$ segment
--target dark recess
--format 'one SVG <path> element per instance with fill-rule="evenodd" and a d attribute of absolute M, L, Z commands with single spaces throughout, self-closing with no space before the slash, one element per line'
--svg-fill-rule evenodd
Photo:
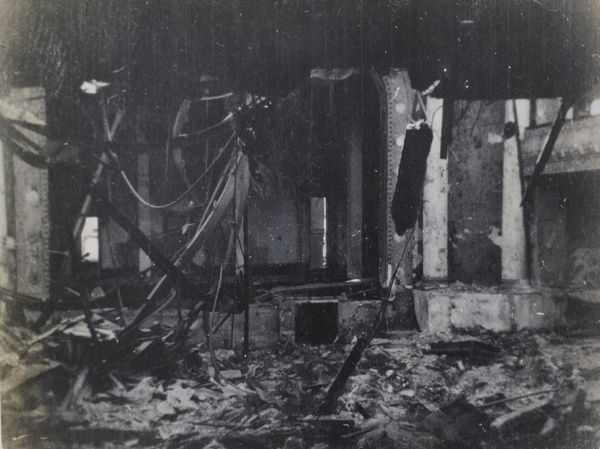
<path fill-rule="evenodd" d="M 297 343 L 303 343 L 313 345 L 330 344 L 334 342 L 338 332 L 338 303 L 333 301 L 329 302 L 313 302 L 299 303 L 296 307 L 295 330 L 295 339 Z"/>

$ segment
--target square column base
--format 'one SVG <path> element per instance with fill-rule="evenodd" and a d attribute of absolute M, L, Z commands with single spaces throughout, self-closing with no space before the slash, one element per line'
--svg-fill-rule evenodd
<path fill-rule="evenodd" d="M 552 329 L 561 324 L 566 306 L 566 296 L 559 290 L 524 288 L 517 286 L 509 287 L 481 288 L 456 284 L 449 286 L 441 284 L 427 286 L 414 290 L 415 310 L 417 322 L 422 331 L 447 331 L 453 329 L 474 329 L 479 328 L 499 332 L 527 329 Z"/>

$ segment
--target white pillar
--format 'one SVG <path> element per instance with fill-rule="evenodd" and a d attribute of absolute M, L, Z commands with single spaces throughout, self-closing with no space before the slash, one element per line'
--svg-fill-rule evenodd
<path fill-rule="evenodd" d="M 427 163 L 427 168 L 424 187 L 423 200 L 423 275 L 427 280 L 446 279 L 448 275 L 448 184 L 447 159 L 440 159 L 442 124 L 442 114 L 443 100 L 429 97 L 427 101 L 427 116 L 432 120 L 433 140 Z"/>
<path fill-rule="evenodd" d="M 500 240 L 502 268 L 502 279 L 511 281 L 522 280 L 527 278 L 526 259 L 526 244 L 523 209 L 520 205 L 523 194 L 519 162 L 517 135 L 504 140 L 503 173 L 502 218 L 502 236 Z M 517 119 L 515 117 L 513 100 L 507 100 L 505 108 L 505 123 L 512 122 L 518 124 L 519 135 L 523 136 L 524 130 L 528 123 L 529 117 L 529 100 L 516 100 Z"/>

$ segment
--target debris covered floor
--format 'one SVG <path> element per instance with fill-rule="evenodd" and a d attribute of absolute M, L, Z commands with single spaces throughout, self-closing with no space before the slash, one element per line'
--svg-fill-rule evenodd
<path fill-rule="evenodd" d="M 5 448 L 112 447 L 209 448 L 315 448 L 492 448 L 519 447 L 542 448 L 597 448 L 600 441 L 600 342 L 594 337 L 569 337 L 556 333 L 523 332 L 506 334 L 398 332 L 385 338 L 375 338 L 366 349 L 330 416 L 316 414 L 326 392 L 353 346 L 340 344 L 312 346 L 283 343 L 275 350 L 252 352 L 245 358 L 230 350 L 214 350 L 214 356 L 197 348 L 168 365 L 159 365 L 157 356 L 152 364 L 124 364 L 105 370 L 102 378 L 95 377 L 92 367 L 75 368 L 46 358 L 67 344 L 71 352 L 84 351 L 87 343 L 70 336 L 68 326 L 28 348 L 21 341 L 28 341 L 24 329 L 6 328 L 2 333 L 3 345 L 12 351 L 3 355 L 2 392 L 2 432 Z"/>

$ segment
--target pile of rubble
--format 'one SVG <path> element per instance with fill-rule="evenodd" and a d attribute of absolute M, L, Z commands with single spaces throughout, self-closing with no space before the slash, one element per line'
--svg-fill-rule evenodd
<path fill-rule="evenodd" d="M 37 337 L 20 328 L 2 328 L 2 432 L 5 448 L 105 447 L 218 448 L 256 447 L 267 448 L 443 448 L 558 447 L 597 448 L 600 438 L 600 396 L 595 391 L 600 383 L 600 343 L 592 339 L 567 339 L 554 334 L 519 333 L 515 334 L 437 334 L 408 332 L 371 340 L 329 415 L 320 413 L 326 394 L 353 345 L 298 346 L 287 342 L 275 350 L 252 352 L 247 358 L 231 350 L 209 351 L 204 345 L 191 348 L 175 360 L 154 352 L 118 364 L 108 358 L 105 364 L 88 354 L 95 351 L 84 318 L 65 320 Z M 103 344 L 110 346 L 112 339 L 110 322 L 93 317 Z M 74 361 L 95 360 L 95 364 L 81 364 Z"/>

